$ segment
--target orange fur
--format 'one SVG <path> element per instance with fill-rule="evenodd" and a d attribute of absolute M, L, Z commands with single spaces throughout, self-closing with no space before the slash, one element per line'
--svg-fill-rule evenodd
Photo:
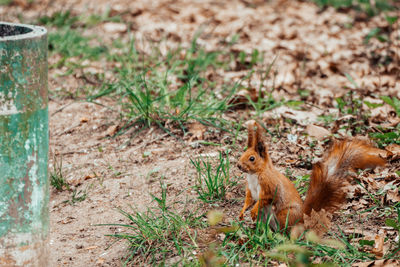
<path fill-rule="evenodd" d="M 248 147 L 239 160 L 238 165 L 239 169 L 249 174 L 245 202 L 238 218 L 242 220 L 245 212 L 255 201 L 256 203 L 251 212 L 251 216 L 253 220 L 257 218 L 259 209 L 263 209 L 276 218 L 281 228 L 286 225 L 292 226 L 298 222 L 303 222 L 303 214 L 310 215 L 312 210 L 318 212 L 323 209 L 331 213 L 337 210 L 344 201 L 346 196 L 345 185 L 350 178 L 349 171 L 353 171 L 360 168 L 368 168 L 385 165 L 385 160 L 377 154 L 382 150 L 372 147 L 369 142 L 361 140 L 347 140 L 335 143 L 325 156 L 322 161 L 314 165 L 311 177 L 310 186 L 304 204 L 299 195 L 292 182 L 275 168 L 268 154 L 268 151 L 262 136 L 263 131 L 261 126 L 255 122 L 248 125 Z M 258 184 L 260 188 L 258 196 L 252 195 L 251 189 L 256 192 L 254 184 L 250 186 L 249 182 L 254 183 L 254 175 L 256 175 Z"/>

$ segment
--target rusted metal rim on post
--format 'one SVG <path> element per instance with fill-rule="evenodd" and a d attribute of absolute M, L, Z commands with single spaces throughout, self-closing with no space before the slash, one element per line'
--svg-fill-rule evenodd
<path fill-rule="evenodd" d="M 39 26 L 13 23 L 3 22 L 0 21 L 0 42 L 3 41 L 13 41 L 17 40 L 26 39 L 36 38 L 45 35 L 47 32 L 46 28 Z"/>

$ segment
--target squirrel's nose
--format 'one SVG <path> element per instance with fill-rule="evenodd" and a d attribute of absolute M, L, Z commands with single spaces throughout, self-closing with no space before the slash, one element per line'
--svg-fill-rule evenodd
<path fill-rule="evenodd" d="M 244 171 L 243 167 L 240 163 L 239 161 L 237 164 L 237 167 L 240 169 L 238 170 Z"/>

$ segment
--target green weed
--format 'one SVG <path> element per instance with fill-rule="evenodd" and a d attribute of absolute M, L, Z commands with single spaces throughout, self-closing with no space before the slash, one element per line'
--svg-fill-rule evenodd
<path fill-rule="evenodd" d="M 374 1 L 374 5 L 371 0 L 355 0 L 357 1 L 351 0 L 312 0 L 321 7 L 332 6 L 337 9 L 342 8 L 351 8 L 357 11 L 366 13 L 367 15 L 372 16 L 376 15 L 384 11 L 395 10 L 395 1 L 382 0 L 378 0 Z"/>
<path fill-rule="evenodd" d="M 374 255 L 370 253 L 365 252 L 361 250 L 360 245 L 356 242 L 350 242 L 351 238 L 345 235 L 339 227 L 340 234 L 332 236 L 333 238 L 326 242 L 315 242 L 312 240 L 298 240 L 297 244 L 308 249 L 313 257 L 319 258 L 323 258 L 327 260 L 332 264 L 327 266 L 350 266 L 354 263 L 360 261 L 366 261 L 374 259 Z"/>
<path fill-rule="evenodd" d="M 65 203 L 69 203 L 73 205 L 78 202 L 84 201 L 87 197 L 89 187 L 92 187 L 90 186 L 85 189 L 81 190 L 80 190 L 76 188 L 75 189 L 71 189 L 70 185 L 66 182 L 64 175 L 63 177 L 62 168 L 62 159 L 58 162 L 55 158 L 54 160 L 53 166 L 53 170 L 50 174 L 50 185 L 59 191 L 67 190 L 67 191 L 71 192 L 71 199 L 64 201 Z"/>
<path fill-rule="evenodd" d="M 388 96 L 381 96 L 381 99 L 386 103 L 393 107 L 398 117 L 400 117 L 400 100 L 396 97 L 392 97 L 392 98 Z"/>
<path fill-rule="evenodd" d="M 9 5 L 13 3 L 13 0 L 0 0 L 0 5 Z"/>
<path fill-rule="evenodd" d="M 400 231 L 400 208 L 398 204 L 396 207 L 397 218 L 395 219 L 389 218 L 385 220 L 385 224 L 390 227 L 391 227 L 397 231 L 397 247 L 394 248 L 394 251 L 390 251 L 387 256 L 389 258 L 390 258 L 399 253 L 400 249 L 400 241 L 399 237 Z"/>
<path fill-rule="evenodd" d="M 363 111 L 362 106 L 364 100 L 360 97 L 356 97 L 354 92 L 351 89 L 348 93 L 341 97 L 336 98 L 336 103 L 340 113 L 339 116 L 347 115 L 351 115 L 347 119 L 342 121 L 344 122 L 341 127 L 343 129 L 350 130 L 353 135 L 356 135 L 362 133 L 368 129 L 368 119 L 371 113 Z M 355 88 L 358 88 L 357 84 L 354 81 Z"/>
<path fill-rule="evenodd" d="M 59 191 L 68 190 L 70 189 L 69 185 L 66 181 L 63 175 L 62 170 L 62 160 L 61 158 L 59 162 L 55 159 L 54 158 L 53 166 L 53 170 L 50 174 L 50 185 Z"/>
<path fill-rule="evenodd" d="M 264 252 L 269 250 L 288 239 L 284 236 L 277 232 L 272 231 L 267 223 L 264 223 L 262 219 L 258 219 L 254 227 L 242 225 L 237 232 L 227 234 L 221 245 L 222 249 L 221 254 L 226 257 L 229 264 L 233 265 L 245 262 L 250 262 L 256 265 L 263 264 L 267 260 Z"/>
<path fill-rule="evenodd" d="M 247 69 L 251 69 L 257 64 L 262 62 L 264 58 L 264 54 L 259 52 L 259 50 L 255 49 L 250 53 L 247 53 L 243 51 L 238 52 L 236 56 L 237 56 L 237 65 L 236 69 L 239 70 Z M 233 57 L 232 59 L 235 60 L 234 54 Z"/>
<path fill-rule="evenodd" d="M 219 155 L 217 167 L 213 167 L 209 160 L 205 160 L 202 158 L 193 160 L 191 158 L 191 162 L 196 169 L 197 173 L 197 177 L 196 182 L 195 189 L 198 194 L 199 199 L 203 201 L 208 203 L 212 202 L 219 201 L 225 198 L 225 195 L 228 189 L 235 185 L 238 182 L 230 178 L 230 165 L 229 156 L 220 152 Z"/>
<path fill-rule="evenodd" d="M 390 144 L 400 144 L 400 125 L 398 125 L 394 128 L 384 129 L 381 128 L 383 127 L 379 127 L 380 132 L 369 133 L 369 136 L 375 140 L 379 146 L 380 147 L 384 147 Z"/>
<path fill-rule="evenodd" d="M 43 16 L 38 18 L 37 23 L 41 25 L 50 26 L 54 26 L 59 28 L 64 27 L 70 27 L 79 20 L 79 16 L 74 16 L 72 15 L 70 10 L 68 10 L 64 12 L 63 11 L 55 12 L 53 15 L 49 16 Z"/>
<path fill-rule="evenodd" d="M 386 219 L 385 224 L 390 227 L 394 228 L 396 231 L 400 232 L 400 207 L 398 207 L 396 208 L 397 212 L 397 217 L 396 219 L 392 219 L 390 218 Z M 400 246 L 400 242 L 399 240 L 399 244 Z"/>
<path fill-rule="evenodd" d="M 156 50 L 153 55 L 140 60 L 139 55 L 135 48 L 134 40 L 132 39 L 128 47 L 122 47 L 118 54 L 109 55 L 108 59 L 120 62 L 123 67 L 115 70 L 116 81 L 109 83 L 104 83 L 98 93 L 88 97 L 89 102 L 101 97 L 108 96 L 117 97 L 123 109 L 123 117 L 127 119 L 127 123 L 123 129 L 136 125 L 145 126 L 156 125 L 172 135 L 172 128 L 180 128 L 185 134 L 186 130 L 185 123 L 189 121 L 197 121 L 203 124 L 226 130 L 223 126 L 228 124 L 221 116 L 230 108 L 229 100 L 236 91 L 239 85 L 224 86 L 216 92 L 214 83 L 205 76 L 206 70 L 221 67 L 221 63 L 217 58 L 219 52 L 206 52 L 200 49 L 194 51 L 190 49 L 186 51 L 177 50 L 169 52 L 164 59 L 160 59 Z M 175 55 L 185 53 L 185 58 L 181 59 Z M 117 42 L 115 45 L 121 46 Z"/>
<path fill-rule="evenodd" d="M 365 101 L 361 98 L 355 97 L 353 92 L 349 91 L 345 96 L 335 99 L 339 110 L 341 115 L 353 115 L 346 120 L 346 124 L 343 124 L 342 128 L 351 130 L 353 134 L 359 134 L 369 130 L 368 124 L 369 112 L 363 111 L 362 106 L 363 103 L 371 108 L 375 108 L 384 105 L 382 104 L 376 104 Z M 368 134 L 375 140 L 381 148 L 391 143 L 400 144 L 400 127 L 398 124 L 396 127 L 392 127 L 385 129 L 377 125 L 379 132 L 374 132 Z M 385 102 L 393 107 L 397 115 L 400 116 L 400 100 L 395 97 L 382 96 L 381 99 Z M 329 123 L 334 119 L 332 117 L 323 117 L 322 119 Z M 329 118 L 329 122 L 327 119 Z"/>
<path fill-rule="evenodd" d="M 85 26 L 89 27 L 94 26 L 103 22 L 112 22 L 121 23 L 122 21 L 122 19 L 120 15 L 118 15 L 110 17 L 110 9 L 107 9 L 105 13 L 101 15 L 95 14 L 91 14 L 87 17 L 84 17 L 80 18 L 80 20 Z"/>
<path fill-rule="evenodd" d="M 318 117 L 318 120 L 323 122 L 325 127 L 329 126 L 330 125 L 335 121 L 335 117 L 333 115 L 329 114 L 330 115 L 322 115 Z"/>
<path fill-rule="evenodd" d="M 122 22 L 120 15 L 110 17 L 110 9 L 107 9 L 102 15 L 96 14 L 91 14 L 87 16 L 83 15 L 84 14 L 78 15 L 73 15 L 70 10 L 64 11 L 60 11 L 56 12 L 49 16 L 47 15 L 38 18 L 35 23 L 49 27 L 64 28 L 91 27 L 100 23 L 105 22 Z"/>
<path fill-rule="evenodd" d="M 63 201 L 63 203 L 67 203 L 73 205 L 77 204 L 76 203 L 84 201 L 87 198 L 89 189 L 94 185 L 90 185 L 83 189 L 81 190 L 77 188 L 72 189 L 70 188 L 67 190 L 71 192 L 71 196 L 70 199 Z"/>
<path fill-rule="evenodd" d="M 364 44 L 368 44 L 371 39 L 375 38 L 381 42 L 391 44 L 390 36 L 394 29 L 393 28 L 393 24 L 397 21 L 399 17 L 397 16 L 385 16 L 385 19 L 387 23 L 387 27 L 377 27 L 372 29 L 364 38 Z"/>
<path fill-rule="evenodd" d="M 83 59 L 98 59 L 101 55 L 107 51 L 106 47 L 100 46 L 94 46 L 89 43 L 94 37 L 86 37 L 82 35 L 76 30 L 68 28 L 64 28 L 54 32 L 49 33 L 48 37 L 48 41 L 49 51 L 52 53 L 58 53 L 65 58 L 76 57 Z"/>
<path fill-rule="evenodd" d="M 301 196 L 304 196 L 308 190 L 308 185 L 310 178 L 310 174 L 308 174 L 301 176 L 297 176 L 295 181 L 294 182 L 296 188 Z M 310 163 L 311 165 L 311 162 Z"/>
<path fill-rule="evenodd" d="M 228 231 L 218 250 L 218 254 L 222 256 L 226 259 L 226 264 L 230 266 L 247 263 L 257 266 L 264 266 L 278 262 L 283 262 L 291 266 L 315 266 L 313 263 L 315 257 L 324 258 L 324 264 L 319 266 L 332 266 L 347 260 L 342 257 L 347 253 L 342 238 L 328 239 L 319 239 L 316 235 L 311 232 L 302 233 L 299 237 L 292 236 L 290 237 L 285 234 L 285 228 L 280 232 L 274 232 L 269 227 L 262 219 L 258 219 L 253 228 L 243 224 L 236 228 L 230 227 L 237 231 Z"/>
<path fill-rule="evenodd" d="M 0 5 L 10 5 L 14 3 L 14 0 L 0 0 Z M 27 0 L 28 5 L 30 3 L 32 3 L 36 0 Z"/>

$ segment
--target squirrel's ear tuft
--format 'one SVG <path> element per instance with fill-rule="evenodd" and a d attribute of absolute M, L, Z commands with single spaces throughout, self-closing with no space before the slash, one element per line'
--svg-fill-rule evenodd
<path fill-rule="evenodd" d="M 265 158 L 266 154 L 266 147 L 263 141 L 259 141 L 258 143 L 257 141 L 256 152 L 261 156 L 259 157 Z"/>
<path fill-rule="evenodd" d="M 248 139 L 247 146 L 248 148 L 253 147 L 254 147 L 256 139 L 255 141 L 255 138 L 254 123 L 247 123 L 248 135 Z"/>
<path fill-rule="evenodd" d="M 257 122 L 253 125 L 256 127 L 255 133 L 256 137 L 255 137 L 256 139 L 257 144 L 258 142 L 263 141 L 263 130 L 262 126 L 258 123 Z"/>
<path fill-rule="evenodd" d="M 255 123 L 255 127 L 257 127 L 255 131 L 255 149 L 258 154 L 263 158 L 265 158 L 267 154 L 267 148 L 264 142 L 263 133 L 263 129 L 261 125 L 257 123 Z"/>

